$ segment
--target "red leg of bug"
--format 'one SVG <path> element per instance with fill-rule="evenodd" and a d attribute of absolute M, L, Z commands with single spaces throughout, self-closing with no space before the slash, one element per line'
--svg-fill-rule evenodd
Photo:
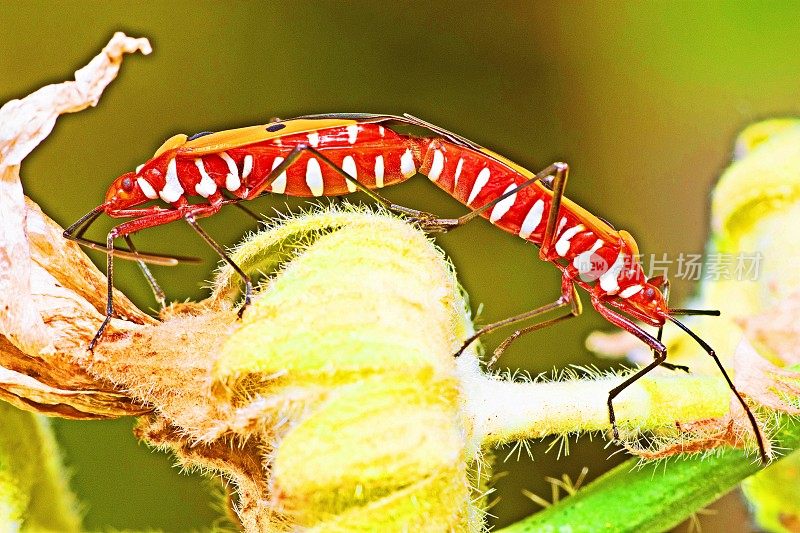
<path fill-rule="evenodd" d="M 515 340 L 523 335 L 555 324 L 582 314 L 582 305 L 576 287 L 570 278 L 564 276 L 562 283 L 562 296 L 558 301 L 564 305 L 570 304 L 570 311 L 563 315 L 538 323 L 527 326 L 516 331 L 500 343 L 495 349 L 492 357 L 486 365 L 491 368 L 494 364 Z M 563 283 L 567 283 L 571 286 L 568 288 L 563 287 Z"/>
<path fill-rule="evenodd" d="M 648 280 L 649 284 L 654 287 L 660 289 L 664 297 L 664 301 L 668 304 L 670 291 L 670 281 L 664 276 L 657 276 Z M 689 367 L 684 365 L 676 365 L 665 361 L 660 365 L 663 367 L 672 370 L 681 370 L 689 373 Z M 656 337 L 658 341 L 662 341 L 663 329 L 663 323 L 658 329 Z"/>
<path fill-rule="evenodd" d="M 660 365 L 664 365 L 667 355 L 667 348 L 658 340 L 628 319 L 606 307 L 600 299 L 592 297 L 592 306 L 605 318 L 610 322 L 632 334 L 644 342 L 654 351 L 654 361 L 641 369 L 614 388 L 609 391 L 608 401 L 609 417 L 615 439 L 620 439 L 613 408 L 613 399 L 629 386 Z M 712 348 L 684 325 L 672 317 L 667 318 L 688 334 L 712 357 L 730 388 L 745 412 L 755 435 L 762 463 L 766 464 L 769 460 L 764 445 L 762 436 L 756 420 L 751 410 L 739 393 Z"/>
<path fill-rule="evenodd" d="M 284 160 L 267 175 L 252 184 L 245 199 L 252 199 L 258 197 L 270 186 L 272 182 L 290 167 L 297 162 L 304 153 L 313 154 L 317 159 L 340 175 L 347 182 L 353 185 L 354 189 L 361 191 L 383 207 L 393 212 L 406 215 L 419 220 L 440 220 L 430 214 L 393 203 L 370 188 L 351 175 L 325 155 L 319 150 L 304 144 L 295 147 Z"/>
<path fill-rule="evenodd" d="M 105 244 L 87 239 L 82 236 L 89 228 L 101 215 L 105 213 L 105 206 L 101 205 L 91 211 L 70 226 L 64 231 L 63 236 L 68 239 L 78 243 L 89 248 L 101 251 L 107 254 L 112 253 L 114 256 L 126 259 L 167 266 L 174 266 L 180 262 L 195 263 L 201 262 L 198 258 L 181 256 L 172 256 L 134 251 L 116 248 L 112 251 L 108 250 Z M 140 214 L 147 214 L 150 210 L 133 210 L 138 213 L 130 216 L 137 216 Z"/>
<path fill-rule="evenodd" d="M 556 163 L 555 168 L 556 172 L 552 183 L 553 195 L 548 215 L 547 224 L 539 255 L 543 260 L 552 261 L 558 256 L 551 255 L 551 248 L 555 243 L 558 222 L 561 210 L 561 205 L 568 177 L 568 166 L 563 163 Z"/>
<path fill-rule="evenodd" d="M 607 402 L 609 414 L 609 420 L 612 426 L 613 435 L 616 440 L 620 439 L 613 404 L 613 399 L 629 386 L 661 364 L 666 360 L 667 350 L 663 344 L 632 321 L 606 307 L 600 299 L 592 297 L 592 305 L 606 320 L 632 334 L 647 344 L 653 350 L 654 361 L 638 371 L 620 384 L 609 391 Z"/>
<path fill-rule="evenodd" d="M 141 217 L 121 224 L 115 227 L 108 233 L 106 245 L 107 255 L 107 301 L 105 318 L 89 345 L 88 350 L 92 351 L 103 334 L 114 313 L 113 302 L 113 274 L 114 238 L 126 236 L 146 228 L 168 223 L 181 218 L 182 214 L 179 210 L 156 208 L 137 209 L 124 210 L 125 215 L 119 215 L 119 212 L 110 212 L 110 216 L 136 216 L 131 213 L 141 213 Z"/>
<path fill-rule="evenodd" d="M 211 204 L 191 205 L 184 203 L 172 209 L 166 209 L 155 206 L 142 209 L 129 209 L 110 211 L 109 215 L 115 217 L 129 217 L 141 215 L 135 219 L 116 226 L 108 233 L 106 246 L 107 254 L 107 296 L 106 317 L 89 345 L 89 351 L 93 350 L 102 335 L 114 313 L 113 302 L 113 272 L 114 240 L 118 237 L 126 238 L 130 247 L 129 235 L 147 228 L 165 224 L 183 218 L 187 221 L 190 225 L 245 281 L 245 303 L 238 313 L 240 317 L 249 303 L 252 290 L 252 284 L 248 276 L 238 267 L 221 247 L 196 223 L 196 219 L 213 215 L 223 206 L 222 197 L 214 197 Z"/>

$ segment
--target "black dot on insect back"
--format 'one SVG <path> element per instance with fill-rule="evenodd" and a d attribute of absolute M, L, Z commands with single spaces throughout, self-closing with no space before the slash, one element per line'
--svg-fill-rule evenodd
<path fill-rule="evenodd" d="M 266 131 L 271 132 L 275 132 L 285 128 L 287 124 L 279 123 L 274 123 L 276 124 L 271 124 L 266 127 Z"/>
<path fill-rule="evenodd" d="M 187 141 L 191 141 L 196 139 L 210 134 L 214 132 L 207 131 L 196 133 L 188 137 Z"/>

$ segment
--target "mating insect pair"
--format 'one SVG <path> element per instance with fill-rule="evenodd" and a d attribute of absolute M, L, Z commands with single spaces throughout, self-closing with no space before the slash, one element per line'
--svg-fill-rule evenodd
<path fill-rule="evenodd" d="M 138 253 L 129 236 L 139 230 L 183 219 L 245 280 L 245 294 L 240 316 L 250 301 L 252 286 L 250 279 L 198 224 L 197 219 L 215 214 L 225 205 L 235 205 L 268 192 L 307 197 L 336 196 L 361 191 L 389 209 L 412 217 L 429 231 L 445 231 L 462 225 L 481 215 L 497 226 L 539 246 L 539 258 L 555 265 L 562 273 L 561 296 L 552 303 L 487 326 L 468 339 L 458 354 L 478 337 L 492 330 L 561 310 L 561 314 L 522 328 L 500 344 L 491 363 L 517 337 L 582 313 L 577 287 L 587 290 L 592 305 L 606 320 L 636 336 L 651 348 L 655 359 L 609 392 L 607 405 L 615 439 L 619 437 L 612 400 L 623 390 L 659 365 L 686 370 L 666 362 L 667 348 L 661 341 L 662 328 L 668 320 L 686 332 L 712 357 L 750 420 L 763 462 L 768 460 L 755 417 L 733 384 L 712 348 L 677 319 L 675 315 L 720 314 L 714 311 L 678 309 L 668 307 L 668 281 L 661 277 L 648 280 L 636 259 L 639 250 L 631 234 L 617 229 L 564 197 L 569 166 L 557 162 L 535 174 L 497 154 L 451 132 L 408 115 L 335 114 L 311 116 L 221 132 L 174 136 L 165 142 L 145 164 L 117 178 L 108 191 L 105 201 L 63 232 L 67 238 L 106 252 L 108 285 L 106 317 L 90 345 L 93 350 L 114 313 L 112 297 L 114 256 L 137 260 L 162 306 L 165 298 L 145 263 L 175 264 L 179 258 Z M 473 211 L 454 219 L 445 219 L 391 203 L 374 190 L 409 179 L 420 172 Z M 91 224 L 103 213 L 116 218 L 134 218 L 111 229 L 104 244 L 83 238 Z M 434 135 L 418 136 L 398 132 L 397 125 L 420 127 Z M 655 337 L 634 322 L 633 318 L 658 329 Z M 170 206 L 140 206 L 158 198 Z M 129 249 L 115 248 L 116 238 L 124 238 Z M 202 197 L 199 203 L 189 204 L 189 197 Z"/>

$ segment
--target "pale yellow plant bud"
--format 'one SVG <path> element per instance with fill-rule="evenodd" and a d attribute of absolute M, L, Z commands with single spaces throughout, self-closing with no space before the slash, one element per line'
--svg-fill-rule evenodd
<path fill-rule="evenodd" d="M 270 472 L 270 509 L 285 521 L 317 531 L 392 531 L 408 528 L 434 530 L 480 530 L 480 513 L 473 507 L 465 447 L 467 427 L 460 411 L 460 390 L 452 354 L 458 346 L 453 333 L 468 328 L 465 306 L 451 270 L 440 253 L 422 234 L 396 219 L 364 212 L 333 211 L 287 221 L 280 228 L 247 239 L 232 257 L 246 269 L 266 259 L 257 252 L 271 249 L 264 240 L 303 234 L 310 250 L 298 254 L 264 289 L 245 314 L 241 324 L 225 344 L 213 370 L 214 380 L 234 403 L 258 413 L 261 426 L 253 429 L 272 444 L 262 457 Z M 216 286 L 229 286 L 231 273 L 224 268 Z"/>

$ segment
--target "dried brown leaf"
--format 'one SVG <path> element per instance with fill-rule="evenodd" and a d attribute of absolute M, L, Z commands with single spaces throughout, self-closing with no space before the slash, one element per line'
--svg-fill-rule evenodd
<path fill-rule="evenodd" d="M 2 395 L 17 405 L 49 414 L 79 418 L 107 417 L 139 413 L 147 410 L 116 390 L 110 382 L 98 378 L 87 369 L 90 357 L 85 348 L 103 318 L 105 279 L 75 243 L 67 242 L 62 236 L 63 229 L 42 213 L 38 206 L 24 196 L 20 175 L 22 161 L 51 131 L 59 115 L 77 111 L 96 105 L 105 87 L 116 77 L 124 54 L 139 51 L 149 54 L 150 46 L 146 39 L 134 39 L 117 32 L 99 55 L 75 73 L 75 80 L 47 86 L 22 99 L 10 101 L 0 108 L 0 336 L 0 387 Z M 123 319 L 113 320 L 111 331 L 126 331 L 154 321 L 118 292 L 114 300 Z"/>

